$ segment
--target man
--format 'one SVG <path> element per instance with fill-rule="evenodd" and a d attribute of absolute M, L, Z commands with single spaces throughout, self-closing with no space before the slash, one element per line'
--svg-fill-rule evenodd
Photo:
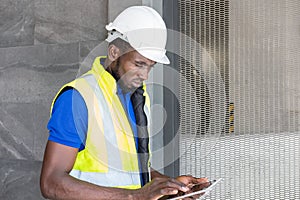
<path fill-rule="evenodd" d="M 157 199 L 163 196 L 176 194 L 180 191 L 185 192 L 189 191 L 189 184 L 207 183 L 207 178 L 195 178 L 191 176 L 180 176 L 175 179 L 165 176 L 149 167 L 149 139 L 147 125 L 147 110 L 149 110 L 149 101 L 143 83 L 148 77 L 149 72 L 156 62 L 170 64 L 165 54 L 165 48 L 167 35 L 165 23 L 157 12 L 151 8 L 143 6 L 135 6 L 126 9 L 110 24 L 105 27 L 109 32 L 107 40 L 109 43 L 107 56 L 96 58 L 91 70 L 81 77 L 67 84 L 59 91 L 52 104 L 51 117 L 48 124 L 50 134 L 45 152 L 40 183 L 43 196 L 52 199 Z"/>

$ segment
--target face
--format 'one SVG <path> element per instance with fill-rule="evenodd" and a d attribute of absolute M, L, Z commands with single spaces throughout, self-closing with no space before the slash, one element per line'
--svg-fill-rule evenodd
<path fill-rule="evenodd" d="M 120 79 L 119 80 L 122 87 L 129 90 L 133 90 L 141 86 L 143 82 L 144 81 L 148 79 L 148 75 L 150 71 L 155 63 L 155 62 L 146 58 L 140 54 L 136 51 L 131 51 L 123 55 L 118 58 L 119 59 L 117 63 L 117 74 Z"/>

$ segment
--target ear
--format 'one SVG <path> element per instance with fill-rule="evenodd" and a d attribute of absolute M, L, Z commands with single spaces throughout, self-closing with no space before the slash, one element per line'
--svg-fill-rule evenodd
<path fill-rule="evenodd" d="M 117 60 L 120 55 L 120 49 L 114 45 L 113 44 L 109 46 L 108 49 L 108 59 L 112 62 L 116 60 Z"/>

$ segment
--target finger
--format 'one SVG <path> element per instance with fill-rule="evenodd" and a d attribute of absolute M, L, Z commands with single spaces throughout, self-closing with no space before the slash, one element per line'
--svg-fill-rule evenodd
<path fill-rule="evenodd" d="M 202 178 L 196 178 L 197 183 L 202 184 L 200 183 L 205 183 L 209 182 L 208 178 L 204 177 Z"/>
<path fill-rule="evenodd" d="M 192 197 L 191 197 L 187 197 L 181 200 L 190 200 L 197 199 Z"/>
<path fill-rule="evenodd" d="M 165 186 L 167 187 L 174 188 L 180 191 L 186 192 L 189 191 L 189 187 L 188 187 L 183 183 L 179 181 L 178 181 L 175 179 L 170 179 L 164 184 L 166 184 Z"/>
<path fill-rule="evenodd" d="M 176 195 L 178 192 L 179 191 L 173 188 L 164 188 L 160 190 L 161 195 L 165 195 L 163 196 L 168 195 Z"/>
<path fill-rule="evenodd" d="M 195 198 L 192 197 L 187 197 L 185 198 L 181 199 L 183 200 L 191 200 Z"/>
<path fill-rule="evenodd" d="M 176 194 L 180 191 L 185 192 L 189 190 L 184 184 L 180 182 L 175 180 L 176 179 L 166 178 L 156 178 L 151 181 L 152 182 L 151 186 L 152 184 L 153 189 L 157 191 L 159 194 L 164 195 L 172 195 Z M 157 190 L 153 188 L 157 188 L 159 190 Z"/>
<path fill-rule="evenodd" d="M 201 190 L 210 186 L 211 183 L 210 182 L 206 182 L 206 183 L 199 184 L 196 186 L 195 187 L 196 190 Z"/>
<path fill-rule="evenodd" d="M 174 179 L 168 179 L 168 181 L 159 184 L 158 187 L 162 189 L 170 189 L 177 190 L 178 192 L 180 191 L 185 192 L 189 191 L 189 188 L 182 183 L 178 181 L 177 181 Z"/>
<path fill-rule="evenodd" d="M 199 184 L 203 183 L 208 182 L 208 178 L 206 182 L 204 179 L 206 178 L 200 178 L 190 177 L 189 179 L 190 183 L 195 184 Z M 202 180 L 199 180 L 200 179 Z"/>
<path fill-rule="evenodd" d="M 198 182 L 196 178 L 192 176 L 180 176 L 175 179 L 187 185 L 192 184 L 197 184 Z"/>
<path fill-rule="evenodd" d="M 194 195 L 191 197 L 192 199 L 198 199 L 201 196 L 201 194 Z M 202 193 L 203 194 L 203 193 Z"/>
<path fill-rule="evenodd" d="M 200 184 L 197 178 L 191 176 L 187 176 L 185 177 L 181 177 L 178 179 L 177 180 L 185 184 L 190 188 L 197 184 Z"/>

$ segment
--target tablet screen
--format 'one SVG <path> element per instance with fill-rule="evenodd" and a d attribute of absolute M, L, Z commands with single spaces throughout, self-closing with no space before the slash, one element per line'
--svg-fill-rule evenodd
<path fill-rule="evenodd" d="M 220 178 L 219 179 L 211 181 L 210 180 L 210 185 L 208 187 L 204 188 L 199 185 L 195 185 L 189 192 L 190 193 L 183 193 L 181 196 L 179 193 L 179 197 L 177 194 L 176 197 L 170 198 L 167 200 L 177 200 L 188 197 L 192 196 L 196 196 L 198 198 L 202 195 L 206 194 L 205 195 L 205 196 L 219 183 L 224 179 Z"/>

